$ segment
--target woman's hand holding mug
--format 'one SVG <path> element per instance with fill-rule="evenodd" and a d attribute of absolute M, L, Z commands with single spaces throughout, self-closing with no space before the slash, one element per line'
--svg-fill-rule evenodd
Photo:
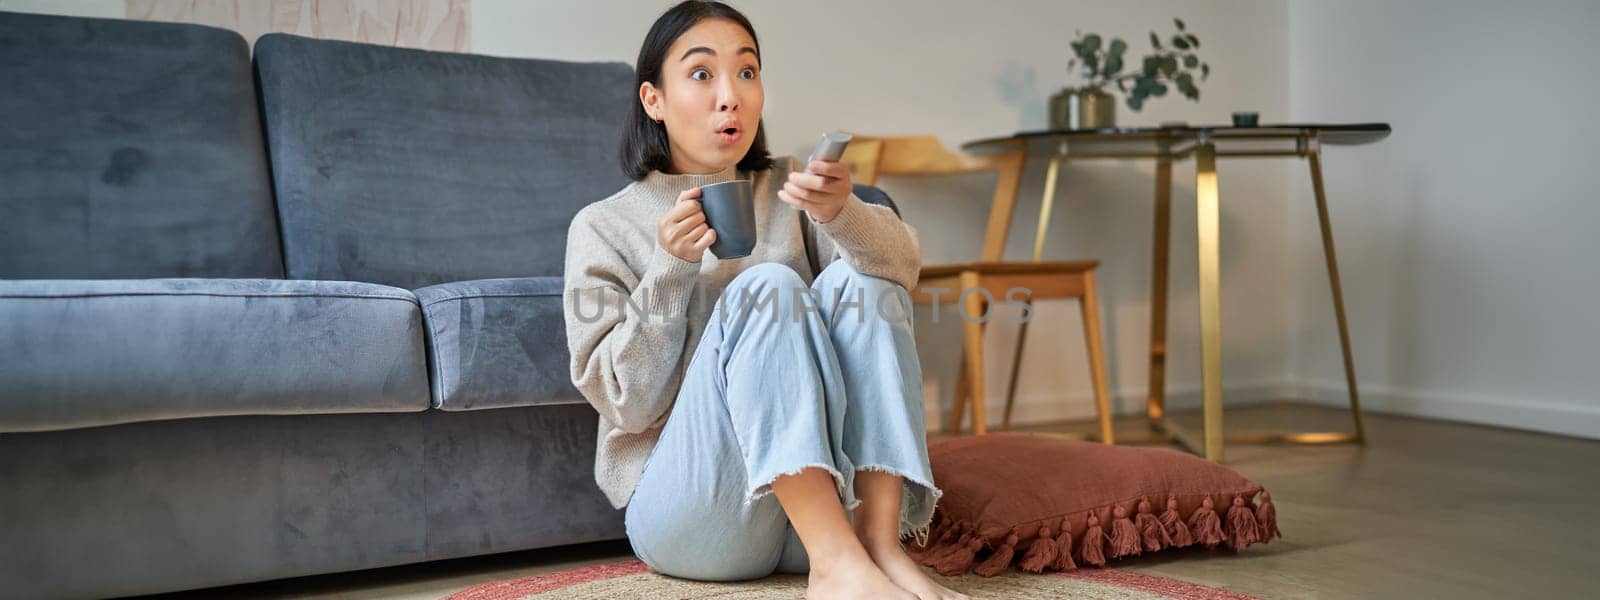
<path fill-rule="evenodd" d="M 681 193 L 673 207 L 666 213 L 658 224 L 658 243 L 671 254 L 685 261 L 699 263 L 704 253 L 716 240 L 716 232 L 708 226 L 701 204 L 696 199 L 700 197 L 700 188 L 692 188 Z"/>

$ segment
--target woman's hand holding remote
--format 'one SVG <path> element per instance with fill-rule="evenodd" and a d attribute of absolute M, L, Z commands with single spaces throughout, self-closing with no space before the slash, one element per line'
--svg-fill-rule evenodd
<path fill-rule="evenodd" d="M 700 197 L 700 189 L 696 187 L 682 192 L 674 205 L 663 217 L 658 224 L 658 242 L 663 249 L 687 262 L 699 262 L 706 251 L 716 240 L 716 232 L 707 225 L 705 216 L 700 203 L 696 199 Z"/>
<path fill-rule="evenodd" d="M 806 172 L 790 172 L 787 181 L 778 192 L 779 199 L 804 210 L 816 221 L 826 223 L 835 218 L 852 194 L 852 182 L 848 165 L 838 162 L 815 160 L 808 163 Z"/>

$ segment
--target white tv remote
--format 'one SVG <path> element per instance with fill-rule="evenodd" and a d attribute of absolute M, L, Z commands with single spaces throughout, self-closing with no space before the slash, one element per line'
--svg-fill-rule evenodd
<path fill-rule="evenodd" d="M 819 160 L 830 162 L 836 162 L 840 160 L 846 147 L 853 137 L 851 134 L 840 132 L 824 132 L 807 160 L 806 165 L 814 161 Z"/>

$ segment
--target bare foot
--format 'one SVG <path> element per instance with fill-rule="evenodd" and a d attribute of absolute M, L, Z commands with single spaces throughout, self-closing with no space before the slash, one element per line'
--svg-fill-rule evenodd
<path fill-rule="evenodd" d="M 860 599 L 917 600 L 918 597 L 897 586 L 866 554 L 858 549 L 821 564 L 814 560 L 811 565 L 805 597 L 809 600 Z"/>
<path fill-rule="evenodd" d="M 874 563 L 898 586 L 913 594 L 920 600 L 970 600 L 968 596 L 946 588 L 930 579 L 926 571 L 906 554 L 898 541 L 866 544 L 866 548 Z"/>

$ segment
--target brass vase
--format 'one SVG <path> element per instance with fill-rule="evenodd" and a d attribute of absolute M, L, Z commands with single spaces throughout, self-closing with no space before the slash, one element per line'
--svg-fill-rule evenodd
<path fill-rule="evenodd" d="M 1050 118 L 1050 128 L 1055 129 L 1092 129 L 1115 127 L 1115 97 L 1098 89 L 1068 87 L 1051 97 L 1049 106 Z"/>

